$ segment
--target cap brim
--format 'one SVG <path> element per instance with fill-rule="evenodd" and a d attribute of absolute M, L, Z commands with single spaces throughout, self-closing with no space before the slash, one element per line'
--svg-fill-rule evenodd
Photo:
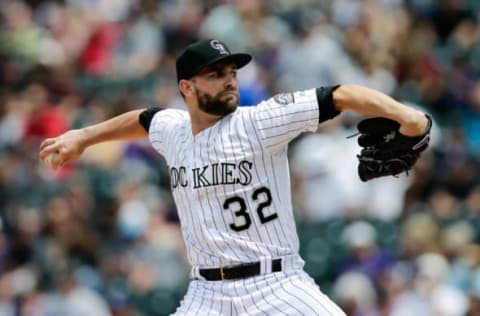
<path fill-rule="evenodd" d="M 236 54 L 231 54 L 227 56 L 218 58 L 218 59 L 213 62 L 213 63 L 222 62 L 227 62 L 231 61 L 232 63 L 236 65 L 237 68 L 241 68 L 248 64 L 252 59 L 252 57 L 250 54 L 242 53 L 234 53 Z M 212 63 L 208 64 L 211 65 Z"/>
<path fill-rule="evenodd" d="M 212 60 L 208 63 L 199 67 L 195 72 L 195 74 L 197 74 L 204 69 L 209 66 L 220 62 L 230 62 L 234 64 L 238 69 L 243 67 L 249 63 L 252 59 L 252 55 L 245 53 L 236 53 L 225 56 L 221 56 L 217 58 Z"/>

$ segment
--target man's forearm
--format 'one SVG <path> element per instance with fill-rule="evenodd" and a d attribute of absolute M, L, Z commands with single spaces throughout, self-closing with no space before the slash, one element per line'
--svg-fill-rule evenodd
<path fill-rule="evenodd" d="M 134 110 L 120 115 L 100 123 L 83 128 L 80 130 L 82 137 L 82 141 L 85 147 L 95 144 L 107 141 L 134 140 L 147 137 L 148 133 L 139 122 L 139 115 L 145 110 L 141 109 L 142 110 Z"/>
<path fill-rule="evenodd" d="M 423 114 L 411 107 L 402 104 L 390 97 L 378 91 L 364 87 L 355 85 L 343 85 L 334 91 L 333 96 L 335 105 L 338 110 L 351 110 L 366 116 L 379 116 L 395 120 L 401 124 L 401 131 L 408 135 L 415 135 L 423 132 L 427 124 L 427 120 Z"/>

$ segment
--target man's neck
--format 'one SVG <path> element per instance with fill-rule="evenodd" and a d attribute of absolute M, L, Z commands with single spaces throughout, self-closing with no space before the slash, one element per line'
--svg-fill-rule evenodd
<path fill-rule="evenodd" d="M 194 136 L 204 130 L 212 126 L 221 119 L 222 119 L 223 116 L 219 116 L 206 113 L 202 111 L 199 110 L 195 112 L 197 113 L 191 113 L 193 112 L 189 111 L 190 113 L 192 129 L 192 133 Z"/>

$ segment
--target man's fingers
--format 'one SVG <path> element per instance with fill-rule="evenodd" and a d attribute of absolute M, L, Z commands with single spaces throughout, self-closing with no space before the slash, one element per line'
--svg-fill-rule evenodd
<path fill-rule="evenodd" d="M 47 153 L 43 153 L 41 157 L 41 160 L 48 166 L 54 170 L 56 170 L 62 167 L 71 159 L 66 155 L 62 155 L 60 152 L 56 151 L 56 152 Z"/>
<path fill-rule="evenodd" d="M 45 139 L 40 145 L 40 150 L 42 150 L 46 147 L 50 145 L 55 143 L 56 139 L 54 138 L 48 138 L 50 139 Z"/>
<path fill-rule="evenodd" d="M 43 160 L 45 157 L 52 153 L 56 153 L 59 152 L 60 146 L 60 144 L 55 143 L 51 143 L 51 144 L 44 146 L 45 147 L 41 149 L 39 157 Z"/>
<path fill-rule="evenodd" d="M 59 148 L 59 144 L 57 143 L 56 138 L 50 138 L 43 141 L 40 146 L 39 158 L 42 160 L 46 158 L 45 157 L 51 153 L 57 152 Z"/>
<path fill-rule="evenodd" d="M 66 164 L 70 161 L 78 158 L 80 151 L 78 147 L 77 141 L 75 137 L 75 133 L 71 132 L 70 134 L 66 133 L 54 138 L 48 138 L 43 141 L 40 145 L 39 155 L 39 159 L 41 160 L 54 169 L 61 167 Z"/>

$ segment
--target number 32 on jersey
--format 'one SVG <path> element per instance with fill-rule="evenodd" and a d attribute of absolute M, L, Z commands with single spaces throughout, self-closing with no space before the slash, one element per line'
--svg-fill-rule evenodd
<path fill-rule="evenodd" d="M 229 210 L 233 211 L 236 218 L 235 222 L 229 225 L 231 229 L 238 232 L 248 229 L 252 223 L 251 214 L 248 212 L 247 207 L 245 200 L 241 197 L 237 196 L 233 196 L 225 200 L 223 207 L 225 210 Z M 272 213 L 267 216 L 264 212 L 265 208 L 271 205 L 272 199 L 271 193 L 269 189 L 265 187 L 262 187 L 255 190 L 252 194 L 251 199 L 257 203 L 254 216 L 258 216 L 262 224 L 264 224 L 279 217 L 277 213 Z"/>

